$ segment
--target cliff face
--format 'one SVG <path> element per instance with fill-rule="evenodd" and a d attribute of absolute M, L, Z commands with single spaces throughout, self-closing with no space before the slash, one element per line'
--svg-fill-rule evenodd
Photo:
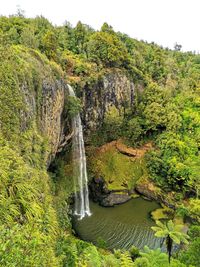
<path fill-rule="evenodd" d="M 67 125 L 70 122 L 64 116 L 64 107 L 68 92 L 67 84 L 61 79 L 54 79 L 50 71 L 41 81 L 40 93 L 35 90 L 30 93 L 30 91 L 26 86 L 22 86 L 21 90 L 23 93 L 25 102 L 27 107 L 26 112 L 21 116 L 25 119 L 22 120 L 23 126 L 26 128 L 31 118 L 35 117 L 37 120 L 38 127 L 44 136 L 48 139 L 50 147 L 49 159 L 48 162 L 50 163 L 62 146 L 65 140 L 67 133 Z M 125 109 L 132 106 L 134 102 L 134 94 L 135 86 L 125 74 L 119 71 L 113 71 L 106 74 L 98 82 L 91 86 L 86 85 L 83 89 L 83 122 L 84 126 L 87 130 L 87 133 L 94 131 L 103 123 L 106 113 L 113 106 L 119 110 L 122 114 Z"/>
<path fill-rule="evenodd" d="M 37 51 L 30 50 L 20 46 L 8 48 L 7 57 L 0 68 L 0 77 L 1 81 L 0 88 L 0 131 L 5 139 L 11 142 L 23 155 L 27 153 L 32 154 L 40 147 L 41 153 L 45 154 L 45 159 L 49 165 L 65 138 L 65 134 L 67 130 L 67 121 L 64 117 L 64 111 L 67 88 L 67 84 L 64 80 L 64 76 L 62 71 L 56 64 L 49 61 Z M 42 150 L 42 143 L 48 144 L 43 153 Z M 37 143 L 37 149 L 33 147 Z"/>
<path fill-rule="evenodd" d="M 23 85 L 20 90 L 23 94 L 23 98 L 27 108 L 21 113 L 21 124 L 24 131 L 28 127 L 29 123 L 34 117 L 36 119 L 38 127 L 43 136 L 45 136 L 48 140 L 50 149 L 49 153 L 48 164 L 53 160 L 57 152 L 62 150 L 65 139 L 69 130 L 67 126 L 70 124 L 69 120 L 64 117 L 64 111 L 65 101 L 67 98 L 68 90 L 66 82 L 61 79 L 55 79 L 50 70 L 42 77 L 41 81 L 40 90 L 30 90 L 27 85 Z M 98 129 L 104 121 L 106 114 L 110 109 L 111 107 L 115 107 L 122 115 L 124 110 L 125 109 L 131 107 L 134 102 L 135 84 L 122 72 L 116 70 L 106 74 L 93 85 L 87 85 L 82 89 L 83 94 L 82 98 L 83 106 L 83 123 L 86 130 L 87 134 Z"/>
<path fill-rule="evenodd" d="M 56 154 L 59 148 L 65 137 L 66 124 L 63 114 L 65 102 L 65 97 L 67 90 L 67 84 L 63 80 L 59 79 L 55 79 L 50 76 L 44 78 L 41 82 L 41 88 L 39 93 L 35 91 L 30 92 L 29 88 L 26 86 L 22 86 L 21 90 L 24 101 L 26 105 L 25 111 L 22 112 L 21 117 L 21 126 L 23 131 L 28 129 L 30 121 L 31 121 L 35 118 L 39 132 L 48 140 L 50 150 L 49 152 L 48 165 Z"/>
<path fill-rule="evenodd" d="M 49 141 L 51 149 L 50 156 L 50 161 L 54 157 L 64 139 L 65 135 L 65 119 L 63 115 L 65 100 L 65 96 L 67 87 L 65 83 L 61 80 L 57 80 L 50 83 L 43 81 L 43 86 L 41 106 L 41 111 L 39 115 L 40 122 L 40 126 L 43 132 L 47 137 Z"/>
<path fill-rule="evenodd" d="M 91 86 L 86 85 L 83 90 L 83 101 L 84 111 L 83 120 L 86 127 L 88 131 L 94 131 L 101 125 L 104 120 L 106 113 L 112 106 L 116 107 L 121 113 L 125 109 L 133 105 L 134 99 L 135 84 L 123 73 L 119 71 L 113 71 L 108 73 L 95 84 Z"/>
<path fill-rule="evenodd" d="M 99 80 L 97 83 L 92 86 L 85 86 L 83 89 L 83 122 L 84 126 L 87 130 L 87 133 L 94 131 L 103 123 L 106 113 L 113 106 L 117 108 L 122 114 L 125 109 L 131 107 L 134 102 L 134 94 L 135 86 L 124 73 L 117 71 L 112 71 Z M 51 147 L 50 158 L 52 159 L 65 139 L 66 134 L 66 126 L 67 118 L 64 118 L 63 114 L 67 90 L 67 84 L 60 80 L 49 80 L 51 81 L 44 80 L 42 84 L 42 94 L 39 111 L 37 111 L 37 106 L 32 105 L 32 110 L 35 110 L 39 116 L 39 122 L 40 128 L 45 136 L 48 138 Z M 33 104 L 34 100 L 31 101 Z"/>
<path fill-rule="evenodd" d="M 62 71 L 58 67 L 50 62 L 39 53 L 27 50 L 18 47 L 12 51 L 12 56 L 9 60 L 9 64 L 12 68 L 11 76 L 15 79 L 16 83 L 14 88 L 10 87 L 10 99 L 2 97 L 1 101 L 3 106 L 7 106 L 9 110 L 11 118 L 17 117 L 14 128 L 16 136 L 22 135 L 33 128 L 33 125 L 36 125 L 36 131 L 46 139 L 49 145 L 49 151 L 47 151 L 47 162 L 48 166 L 58 151 L 61 151 L 66 143 L 66 137 L 70 130 L 69 128 L 70 122 L 65 113 L 65 101 L 67 98 L 67 84 L 64 80 Z M 103 77 L 99 78 L 97 82 L 92 85 L 87 85 L 82 89 L 83 115 L 82 113 L 83 122 L 88 134 L 93 131 L 97 130 L 104 120 L 107 112 L 114 106 L 122 115 L 125 109 L 133 105 L 135 86 L 131 80 L 126 75 L 123 71 L 117 70 L 108 70 Z M 2 125 L 6 125 L 7 118 L 6 112 L 1 114 L 2 121 Z M 16 57 L 20 56 L 20 60 L 16 65 Z M 16 92 L 16 98 L 13 97 L 12 90 Z M 1 130 L 7 135 L 7 128 Z M 13 133 L 11 133 L 11 141 Z M 20 104 L 20 112 L 19 109 L 19 102 Z M 18 112 L 20 113 L 18 117 Z"/>

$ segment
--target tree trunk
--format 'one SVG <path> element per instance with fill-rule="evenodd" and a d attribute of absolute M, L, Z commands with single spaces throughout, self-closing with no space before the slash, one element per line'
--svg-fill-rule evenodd
<path fill-rule="evenodd" d="M 170 263 L 172 249 L 172 245 L 173 241 L 170 237 L 169 234 L 166 239 L 166 243 L 168 255 L 169 265 Z"/>

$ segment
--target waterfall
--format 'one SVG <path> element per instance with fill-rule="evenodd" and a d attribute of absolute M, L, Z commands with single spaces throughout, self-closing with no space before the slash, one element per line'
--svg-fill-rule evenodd
<path fill-rule="evenodd" d="M 83 138 L 83 134 L 82 125 L 80 115 L 78 112 L 72 119 L 72 128 L 74 133 L 73 134 L 72 142 L 73 164 L 73 174 L 74 178 L 75 194 L 75 207 L 74 214 L 78 216 L 79 216 L 80 219 L 84 218 L 86 215 L 90 216 L 91 214 L 89 204 L 89 197 L 87 181 L 88 182 L 87 174 L 86 161 L 84 142 Z M 68 85 L 69 91 L 69 95 L 73 97 L 77 97 L 76 96 L 73 89 L 70 85 Z"/>

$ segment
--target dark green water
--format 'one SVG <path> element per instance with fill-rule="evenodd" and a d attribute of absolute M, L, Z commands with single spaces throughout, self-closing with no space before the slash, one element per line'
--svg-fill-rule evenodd
<path fill-rule="evenodd" d="M 115 248 L 123 248 L 127 249 L 134 245 L 141 249 L 146 245 L 153 249 L 154 248 L 160 247 L 160 240 L 154 237 L 154 233 L 151 229 L 151 226 L 155 225 L 154 221 L 150 217 L 150 212 L 160 207 L 158 203 L 154 202 L 147 201 L 141 198 L 137 198 L 129 201 L 127 203 L 110 208 L 106 208 L 102 207 L 95 203 L 91 201 L 90 205 L 92 216 L 83 218 L 82 220 L 78 220 L 77 218 L 73 218 L 73 226 L 76 232 L 82 240 L 93 242 L 95 244 L 97 244 L 97 240 L 100 238 L 106 241 L 107 246 L 112 249 Z"/>

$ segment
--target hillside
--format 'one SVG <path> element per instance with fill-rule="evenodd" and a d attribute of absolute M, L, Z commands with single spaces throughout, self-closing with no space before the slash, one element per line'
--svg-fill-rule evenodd
<path fill-rule="evenodd" d="M 91 27 L 80 22 L 74 28 L 68 23 L 58 27 L 54 26 L 44 17 L 28 18 L 20 16 L 0 17 L 0 195 L 0 220 L 1 224 L 0 245 L 0 265 L 4 267 L 9 266 L 34 267 L 45 266 L 51 267 L 62 266 L 169 266 L 166 253 L 146 249 L 142 252 L 135 248 L 129 251 L 118 250 L 110 251 L 100 241 L 97 247 L 76 237 L 71 222 L 71 207 L 74 191 L 71 158 L 71 119 L 77 112 L 81 112 L 87 155 L 89 179 L 102 177 L 108 190 L 137 190 L 142 194 L 172 208 L 174 218 L 186 223 L 189 228 L 190 241 L 188 245 L 182 246 L 179 252 L 173 255 L 171 266 L 185 266 L 196 267 L 200 265 L 198 254 L 200 243 L 200 202 L 199 198 L 200 182 L 199 174 L 200 164 L 200 55 L 181 51 L 165 49 L 153 43 L 149 44 L 132 38 L 115 30 L 105 22 L 100 31 L 94 31 Z M 68 96 L 68 83 L 75 89 L 78 100 Z"/>

